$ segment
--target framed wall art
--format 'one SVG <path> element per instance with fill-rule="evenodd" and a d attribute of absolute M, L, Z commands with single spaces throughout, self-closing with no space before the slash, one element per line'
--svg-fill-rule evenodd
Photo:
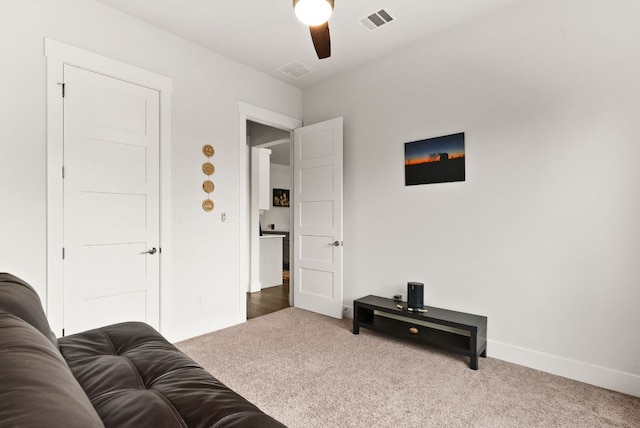
<path fill-rule="evenodd" d="M 405 186 L 424 184 L 465 181 L 465 133 L 454 134 L 405 143 L 404 153 L 405 173 Z"/>
<path fill-rule="evenodd" d="M 273 206 L 278 207 L 289 207 L 289 189 L 279 189 L 273 188 Z"/>

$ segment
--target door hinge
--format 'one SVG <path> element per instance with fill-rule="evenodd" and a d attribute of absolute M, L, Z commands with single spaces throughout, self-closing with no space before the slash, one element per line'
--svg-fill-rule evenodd
<path fill-rule="evenodd" d="M 62 166 L 62 177 L 64 180 L 65 176 L 65 168 L 66 167 Z"/>
<path fill-rule="evenodd" d="M 66 336 L 65 335 L 65 330 L 63 327 L 62 332 L 62 337 Z"/>
<path fill-rule="evenodd" d="M 65 97 L 66 89 L 66 84 L 64 83 L 58 83 L 61 87 L 62 92 L 62 96 L 63 98 Z"/>
<path fill-rule="evenodd" d="M 62 250 L 62 258 L 64 261 L 65 257 L 65 247 L 63 247 Z"/>

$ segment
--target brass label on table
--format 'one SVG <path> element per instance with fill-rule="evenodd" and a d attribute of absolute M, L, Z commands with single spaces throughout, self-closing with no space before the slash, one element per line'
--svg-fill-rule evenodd
<path fill-rule="evenodd" d="M 202 151 L 205 156 L 209 158 L 212 157 L 215 152 L 213 147 L 211 145 L 207 144 L 202 147 Z"/>
<path fill-rule="evenodd" d="M 215 170 L 215 169 L 214 165 L 209 162 L 207 162 L 202 165 L 202 171 L 208 176 L 213 174 Z"/>
<path fill-rule="evenodd" d="M 207 199 L 203 201 L 202 206 L 205 211 L 208 212 L 212 211 L 214 208 L 214 203 L 212 200 L 208 199 Z"/>
<path fill-rule="evenodd" d="M 205 180 L 207 181 L 204 181 L 202 186 L 204 191 L 207 193 L 212 193 L 215 187 L 213 182 L 209 180 Z"/>

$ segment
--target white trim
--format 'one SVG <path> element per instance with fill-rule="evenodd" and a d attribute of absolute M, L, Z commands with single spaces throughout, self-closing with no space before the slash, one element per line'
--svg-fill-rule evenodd
<path fill-rule="evenodd" d="M 255 291 L 260 290 L 259 275 L 250 275 L 251 269 L 251 252 L 253 247 L 257 251 L 259 243 L 249 243 L 251 226 L 257 228 L 259 218 L 248 218 L 249 206 L 249 180 L 246 120 L 251 120 L 262 124 L 281 129 L 291 131 L 302 126 L 302 120 L 271 111 L 239 100 L 239 169 L 240 195 L 244 195 L 239 198 L 239 233 L 240 243 L 239 248 L 240 270 L 239 274 L 240 282 L 240 311 L 244 314 L 242 318 L 246 319 L 246 292 L 255 289 Z"/>
<path fill-rule="evenodd" d="M 291 142 L 290 138 L 286 138 L 284 139 L 275 140 L 273 141 L 264 143 L 253 146 L 253 147 L 260 148 L 268 148 L 276 146 L 282 144 L 291 143 Z"/>
<path fill-rule="evenodd" d="M 615 391 L 635 396 L 640 397 L 640 376 L 630 373 L 623 372 L 578 361 L 494 341 L 488 341 L 488 352 L 490 357 L 499 359 L 564 377 Z"/>
<path fill-rule="evenodd" d="M 171 343 L 175 343 L 206 334 L 245 322 L 246 318 L 238 320 L 235 315 L 233 317 L 212 315 L 207 317 L 187 320 L 179 322 L 175 322 L 165 326 L 162 333 L 165 338 Z"/>
<path fill-rule="evenodd" d="M 67 64 L 150 88 L 160 92 L 160 243 L 162 250 L 160 276 L 160 328 L 162 332 L 169 305 L 162 296 L 170 294 L 172 273 L 171 238 L 171 108 L 172 79 L 164 76 L 50 39 L 45 38 L 45 54 L 47 61 L 47 283 L 46 310 L 53 332 L 58 336 L 62 335 L 63 321 L 63 265 L 61 254 L 63 243 L 62 167 L 63 159 L 63 108 L 60 84 L 63 80 L 63 65 Z"/>

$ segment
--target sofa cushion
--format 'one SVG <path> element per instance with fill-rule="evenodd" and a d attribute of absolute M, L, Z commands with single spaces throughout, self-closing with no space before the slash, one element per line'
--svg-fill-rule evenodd
<path fill-rule="evenodd" d="M 14 315 L 24 320 L 38 330 L 57 347 L 56 337 L 52 332 L 39 297 L 35 290 L 27 283 L 15 276 L 8 273 L 0 273 L 0 310 Z"/>
<path fill-rule="evenodd" d="M 0 311 L 0 425 L 5 428 L 59 428 L 76 427 L 80 428 L 103 427 L 102 422 L 56 347 L 28 322 L 12 314 Z"/>
<path fill-rule="evenodd" d="M 120 428 L 209 427 L 285 427 L 239 395 L 228 388 L 167 341 L 151 327 L 143 323 L 129 322 L 104 327 L 65 337 L 59 339 L 60 350 L 106 426 Z"/>

